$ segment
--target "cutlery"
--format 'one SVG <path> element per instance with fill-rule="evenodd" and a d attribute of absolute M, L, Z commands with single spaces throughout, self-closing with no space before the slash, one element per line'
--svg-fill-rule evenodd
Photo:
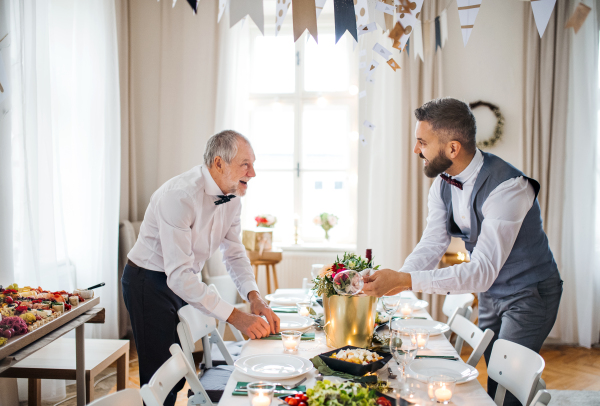
<path fill-rule="evenodd" d="M 97 288 L 105 286 L 105 283 L 103 282 L 101 283 L 100 283 L 91 287 L 87 288 L 87 290 L 91 290 Z"/>
<path fill-rule="evenodd" d="M 388 367 L 388 375 L 389 379 L 396 379 L 397 377 L 397 375 L 393 374 L 393 373 L 390 367 Z"/>
<path fill-rule="evenodd" d="M 426 358 L 443 359 L 454 360 L 458 360 L 459 358 L 452 356 L 443 356 L 425 355 L 417 355 L 416 358 Z"/>
<path fill-rule="evenodd" d="M 294 384 L 289 385 L 291 384 L 273 383 L 277 386 L 281 386 L 286 390 L 290 390 L 297 387 L 306 381 L 307 379 L 305 376 L 303 379 L 298 382 Z M 236 391 L 245 391 L 247 390 L 247 386 L 244 386 L 237 388 Z"/>
<path fill-rule="evenodd" d="M 292 390 L 276 390 L 273 392 L 277 395 L 294 395 L 298 393 L 302 393 L 300 391 Z M 247 389 L 235 389 L 234 392 L 245 393 L 249 392 L 248 391 Z"/>

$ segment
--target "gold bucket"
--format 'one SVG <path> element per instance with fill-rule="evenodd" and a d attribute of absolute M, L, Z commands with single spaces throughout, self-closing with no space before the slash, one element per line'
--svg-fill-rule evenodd
<path fill-rule="evenodd" d="M 323 301 L 325 324 L 324 329 L 327 339 L 327 345 L 335 348 L 351 345 L 358 347 L 368 347 L 372 344 L 376 314 L 376 310 L 377 298 L 369 296 L 346 296 L 334 295 L 327 298 L 324 294 Z"/>

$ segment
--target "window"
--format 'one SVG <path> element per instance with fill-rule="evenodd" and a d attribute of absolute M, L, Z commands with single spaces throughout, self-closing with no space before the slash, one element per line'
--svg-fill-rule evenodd
<path fill-rule="evenodd" d="M 339 218 L 338 224 L 330 232 L 332 242 L 350 244 L 356 242 L 356 203 L 358 128 L 358 74 L 352 38 L 347 34 L 335 45 L 333 2 L 328 2 L 318 20 L 319 45 L 306 32 L 295 44 L 293 39 L 291 7 L 278 36 L 274 36 L 275 24 L 265 24 L 265 36 L 251 23 L 250 78 L 249 136 L 256 154 L 256 177 L 252 182 L 244 203 L 244 227 L 255 227 L 254 216 L 261 214 L 273 214 L 278 220 L 274 235 L 275 242 L 293 242 L 295 217 L 299 220 L 299 238 L 305 242 L 321 242 L 324 238 L 324 231 L 313 223 L 313 218 L 323 212 L 332 213 Z M 265 21 L 275 21 L 275 1 L 265 1 Z"/>

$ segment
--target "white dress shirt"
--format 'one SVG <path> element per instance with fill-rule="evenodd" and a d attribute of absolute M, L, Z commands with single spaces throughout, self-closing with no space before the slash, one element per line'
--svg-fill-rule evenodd
<path fill-rule="evenodd" d="M 447 210 L 442 198 L 440 183 L 444 181 L 438 176 L 429 190 L 427 226 L 419 243 L 406 260 L 400 271 L 411 273 L 413 291 L 440 294 L 454 294 L 487 291 L 496 279 L 511 251 L 525 217 L 535 201 L 535 192 L 529 181 L 523 177 L 510 179 L 500 184 L 489 195 L 482 207 L 484 218 L 481 225 L 481 231 L 469 262 L 444 268 L 434 269 L 446 251 L 451 239 L 447 231 Z M 471 196 L 475 182 L 483 164 L 483 155 L 478 149 L 470 164 L 458 175 L 453 178 L 463 183 L 463 189 L 450 185 L 452 200 L 454 221 L 463 233 L 469 233 L 471 226 Z"/>
<path fill-rule="evenodd" d="M 201 279 L 201 271 L 206 260 L 220 247 L 226 268 L 236 285 L 239 293 L 245 300 L 251 291 L 258 289 L 252 269 L 244 247 L 241 242 L 241 200 L 238 196 L 227 203 L 219 205 L 214 204 L 222 192 L 205 166 L 200 165 L 167 181 L 152 196 L 144 217 L 137 242 L 129 253 L 128 258 L 140 267 L 154 271 L 166 273 L 168 287 L 183 300 L 205 313 L 220 320 L 226 320 L 233 310 L 233 306 L 221 299 L 217 291 L 210 289 Z"/>

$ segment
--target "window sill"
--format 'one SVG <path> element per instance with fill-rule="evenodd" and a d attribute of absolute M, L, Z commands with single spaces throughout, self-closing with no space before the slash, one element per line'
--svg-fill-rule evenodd
<path fill-rule="evenodd" d="M 305 252 L 356 252 L 356 245 L 352 244 L 318 243 L 303 243 L 299 244 L 279 243 L 273 243 L 274 248 L 281 249 L 282 251 Z"/>

